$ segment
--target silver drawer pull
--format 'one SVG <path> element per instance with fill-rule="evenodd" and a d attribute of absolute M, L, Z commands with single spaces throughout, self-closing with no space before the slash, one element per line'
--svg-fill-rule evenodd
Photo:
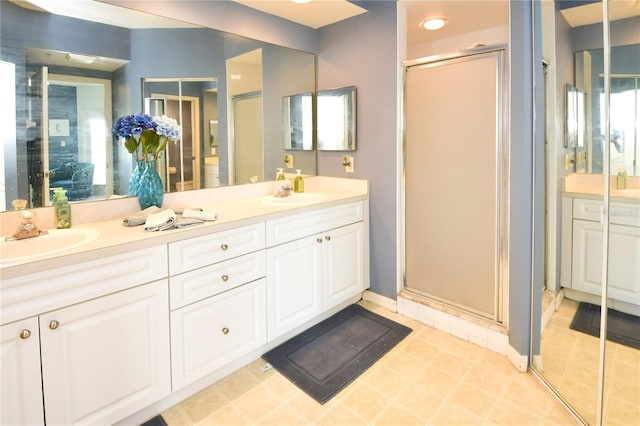
<path fill-rule="evenodd" d="M 323 239 L 322 241 L 322 238 L 317 238 L 317 242 L 320 243 L 322 243 Z"/>
<path fill-rule="evenodd" d="M 325 236 L 325 240 L 330 241 L 331 240 L 331 236 Z"/>
<path fill-rule="evenodd" d="M 226 244 L 222 244 L 221 247 L 222 250 L 224 251 L 228 250 L 228 245 Z"/>
<path fill-rule="evenodd" d="M 224 276 L 223 274 L 221 278 L 223 282 L 227 282 L 229 280 L 229 276 L 225 274 Z"/>
<path fill-rule="evenodd" d="M 57 320 L 52 320 L 49 325 L 49 328 L 52 330 L 54 330 L 58 328 L 60 324 Z"/>
<path fill-rule="evenodd" d="M 23 329 L 19 335 L 20 338 L 24 340 L 24 339 L 28 339 L 31 335 L 31 331 L 27 329 Z"/>
<path fill-rule="evenodd" d="M 222 333 L 225 335 L 229 334 L 230 331 L 229 328 L 225 327 L 223 328 L 222 329 Z"/>

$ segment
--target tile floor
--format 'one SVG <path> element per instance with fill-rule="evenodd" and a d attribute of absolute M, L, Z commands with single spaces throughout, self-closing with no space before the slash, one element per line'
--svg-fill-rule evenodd
<path fill-rule="evenodd" d="M 354 382 L 324 405 L 320 405 L 273 369 L 265 373 L 259 369 L 265 362 L 259 359 L 162 413 L 169 426 L 188 425 L 394 425 L 574 425 L 578 423 L 532 373 L 519 373 L 504 356 L 366 302 L 361 302 L 366 308 L 411 327 L 413 332 Z"/>
<path fill-rule="evenodd" d="M 569 327 L 579 303 L 568 299 L 563 299 L 559 309 L 554 313 L 542 333 L 541 348 L 543 363 L 543 376 L 589 424 L 596 424 L 598 373 L 599 340 L 595 337 L 573 330 Z M 608 341 L 605 352 L 604 412 L 603 423 L 607 425 L 640 425 L 640 351 L 629 347 Z"/>

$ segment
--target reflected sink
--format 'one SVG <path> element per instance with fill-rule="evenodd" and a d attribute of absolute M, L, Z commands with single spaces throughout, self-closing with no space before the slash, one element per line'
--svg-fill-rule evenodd
<path fill-rule="evenodd" d="M 267 196 L 262 198 L 261 201 L 266 204 L 275 205 L 288 206 L 303 205 L 325 201 L 327 198 L 327 194 L 315 193 L 308 193 L 294 193 L 288 196 L 284 197 Z"/>
<path fill-rule="evenodd" d="M 46 234 L 36 237 L 19 240 L 13 240 L 7 241 L 3 236 L 0 241 L 0 263 L 4 264 L 30 260 L 31 259 L 79 247 L 97 239 L 100 234 L 97 230 L 82 228 L 71 228 L 69 229 L 60 229 L 48 230 Z"/>

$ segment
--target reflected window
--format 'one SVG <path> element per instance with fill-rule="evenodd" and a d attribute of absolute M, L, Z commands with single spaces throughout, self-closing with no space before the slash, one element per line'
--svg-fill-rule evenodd
<path fill-rule="evenodd" d="M 624 169 L 630 177 L 640 175 L 638 167 L 640 159 L 640 142 L 638 133 L 640 124 L 640 77 L 632 76 L 626 77 L 612 77 L 611 82 L 612 89 L 610 97 L 610 174 L 617 174 L 619 170 Z M 600 94 L 600 122 L 604 124 L 604 94 Z M 604 128 L 601 128 L 600 137 L 604 140 Z"/>

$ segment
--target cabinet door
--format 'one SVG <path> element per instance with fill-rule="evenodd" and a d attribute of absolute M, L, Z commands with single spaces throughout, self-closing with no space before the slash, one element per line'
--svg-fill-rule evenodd
<path fill-rule="evenodd" d="M 266 255 L 267 275 L 267 333 L 269 341 L 273 339 L 311 319 L 322 312 L 322 293 L 321 280 L 322 252 L 323 240 L 321 235 L 316 237 L 308 237 L 268 249 Z"/>
<path fill-rule="evenodd" d="M 609 280 L 608 297 L 614 299 L 640 305 L 640 265 L 637 261 L 640 256 L 640 228 L 635 227 L 611 224 L 609 228 Z M 574 220 L 573 233 L 574 231 L 573 241 L 572 288 L 597 295 L 601 295 L 602 272 L 603 226 L 598 222 L 579 220 Z"/>
<path fill-rule="evenodd" d="M 327 310 L 360 293 L 364 290 L 364 258 L 363 235 L 363 223 L 359 222 L 348 226 L 332 230 L 324 234 L 323 253 L 324 257 L 323 266 L 323 310 Z"/>
<path fill-rule="evenodd" d="M 181 388 L 209 374 L 266 343 L 266 322 L 265 280 L 261 279 L 177 310 L 171 313 L 172 347 L 172 381 L 174 390 Z"/>
<path fill-rule="evenodd" d="M 0 425 L 40 425 L 44 424 L 40 367 L 40 352 L 38 322 L 35 317 L 8 324 L 0 327 L 1 346 L 0 359 L 0 366 L 2 375 L 0 401 Z"/>
<path fill-rule="evenodd" d="M 42 315 L 40 320 L 44 399 L 47 424 L 112 424 L 168 395 L 170 390 L 169 327 L 168 290 L 166 279 L 157 282 L 116 293 Z"/>

